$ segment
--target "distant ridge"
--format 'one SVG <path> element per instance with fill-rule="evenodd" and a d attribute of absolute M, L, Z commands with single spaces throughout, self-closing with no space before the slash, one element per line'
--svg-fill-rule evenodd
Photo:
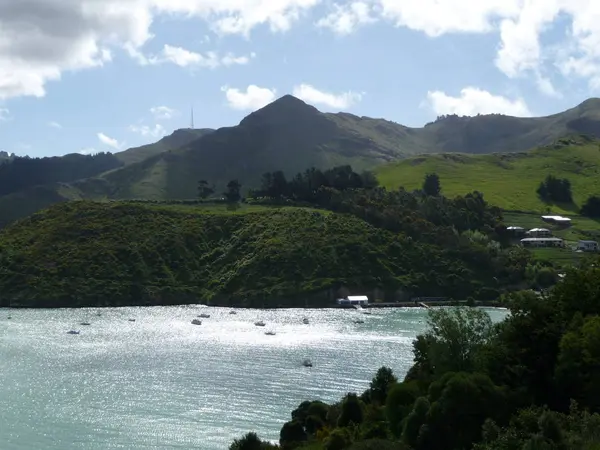
<path fill-rule="evenodd" d="M 289 177 L 313 167 L 324 169 L 349 163 L 356 170 L 370 169 L 417 155 L 461 152 L 467 154 L 512 153 L 547 145 L 565 136 L 582 134 L 600 138 L 600 98 L 591 98 L 566 111 L 544 117 L 520 118 L 497 114 L 469 117 L 445 116 L 423 127 L 409 127 L 387 120 L 359 116 L 345 112 L 323 113 L 313 106 L 291 95 L 285 95 L 241 120 L 238 125 L 216 129 L 180 129 L 152 144 L 134 148 L 115 154 L 121 166 L 94 177 L 15 193 L 9 198 L 0 197 L 0 215 L 17 218 L 50 204 L 75 198 L 106 199 L 187 199 L 197 197 L 198 180 L 205 180 L 215 187 L 217 196 L 231 179 L 238 179 L 244 191 L 259 186 L 262 174 L 280 169 Z"/>

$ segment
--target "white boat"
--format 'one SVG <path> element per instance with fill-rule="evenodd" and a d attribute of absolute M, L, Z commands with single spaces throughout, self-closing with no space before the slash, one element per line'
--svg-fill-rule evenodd
<path fill-rule="evenodd" d="M 193 319 L 191 322 L 191 324 L 196 325 L 201 325 L 202 323 L 203 322 L 197 319 Z"/>
<path fill-rule="evenodd" d="M 309 320 L 308 318 L 304 318 L 303 320 L 303 324 L 309 324 Z"/>
<path fill-rule="evenodd" d="M 265 322 L 261 321 L 258 321 L 253 324 L 256 326 L 264 327 L 266 325 Z"/>
<path fill-rule="evenodd" d="M 71 330 L 66 332 L 68 333 L 66 334 L 76 335 L 80 334 L 80 331 Z"/>
<path fill-rule="evenodd" d="M 302 365 L 305 367 L 312 367 L 313 365 L 311 361 L 308 358 L 303 360 Z"/>
<path fill-rule="evenodd" d="M 265 331 L 265 335 L 269 335 L 271 336 L 277 334 L 273 331 L 267 331 L 266 333 Z"/>

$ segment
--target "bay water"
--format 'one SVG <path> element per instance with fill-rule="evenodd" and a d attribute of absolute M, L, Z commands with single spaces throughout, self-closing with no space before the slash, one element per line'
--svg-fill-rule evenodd
<path fill-rule="evenodd" d="M 281 425 L 290 418 L 290 412 L 304 400 L 336 401 L 347 392 L 363 392 L 380 366 L 390 366 L 401 379 L 412 364 L 411 342 L 425 327 L 426 311 L 419 308 L 374 309 L 370 316 L 354 310 L 331 309 L 237 310 L 196 306 L 173 307 L 0 310 L 0 450 L 34 450 L 191 449 L 214 450 L 226 449 L 233 439 L 253 430 L 263 438 L 277 441 Z M 494 321 L 502 320 L 508 312 L 498 309 L 487 309 Z M 202 319 L 202 325 L 192 325 L 191 321 L 202 313 L 211 315 Z M 306 357 L 314 363 L 312 369 L 301 365 Z M 259 319 L 266 323 L 265 328 L 253 325 Z M 70 330 L 81 331 L 78 335 L 66 334 Z M 303 317 L 309 318 L 309 324 L 303 324 Z"/>

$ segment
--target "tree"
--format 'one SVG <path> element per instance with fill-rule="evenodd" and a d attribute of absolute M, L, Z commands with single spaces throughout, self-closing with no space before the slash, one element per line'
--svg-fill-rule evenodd
<path fill-rule="evenodd" d="M 580 213 L 585 216 L 592 218 L 600 218 L 600 197 L 596 196 L 590 196 L 581 208 Z"/>
<path fill-rule="evenodd" d="M 427 356 L 430 366 L 435 373 L 443 373 L 453 371 L 466 371 L 473 370 L 477 351 L 492 338 L 493 324 L 491 318 L 485 311 L 467 307 L 456 307 L 454 308 L 433 308 L 429 310 L 427 320 L 428 328 L 425 334 L 425 340 L 428 344 Z"/>
<path fill-rule="evenodd" d="M 572 203 L 572 197 L 571 184 L 568 179 L 559 179 L 552 175 L 548 175 L 545 180 L 541 182 L 536 192 L 543 201 L 549 202 Z"/>
<path fill-rule="evenodd" d="M 393 373 L 392 369 L 385 367 L 381 367 L 377 372 L 370 384 L 370 396 L 371 400 L 379 404 L 385 404 L 389 389 L 397 382 L 397 380 Z"/>
<path fill-rule="evenodd" d="M 338 419 L 338 427 L 345 427 L 353 423 L 357 425 L 361 424 L 363 421 L 363 404 L 355 393 L 348 393 L 342 403 L 341 407 L 341 411 L 340 415 Z"/>
<path fill-rule="evenodd" d="M 206 180 L 200 180 L 198 183 L 198 194 L 201 199 L 205 199 L 207 198 L 214 193 L 214 186 L 212 187 L 211 188 Z"/>
<path fill-rule="evenodd" d="M 280 432 L 280 445 L 284 448 L 300 443 L 307 440 L 308 438 L 303 426 L 298 420 L 292 420 L 284 424 Z"/>
<path fill-rule="evenodd" d="M 235 203 L 240 201 L 241 197 L 240 193 L 241 185 L 237 179 L 230 181 L 227 185 L 227 189 L 224 193 L 227 202 L 231 203 Z"/>
<path fill-rule="evenodd" d="M 425 174 L 425 178 L 424 180 L 422 189 L 425 195 L 435 197 L 439 196 L 441 192 L 441 186 L 439 176 L 435 173 Z"/>
<path fill-rule="evenodd" d="M 250 432 L 245 435 L 239 439 L 235 439 L 231 445 L 229 446 L 229 450 L 274 450 L 278 448 L 278 447 L 271 444 L 263 441 L 258 437 L 256 433 Z"/>

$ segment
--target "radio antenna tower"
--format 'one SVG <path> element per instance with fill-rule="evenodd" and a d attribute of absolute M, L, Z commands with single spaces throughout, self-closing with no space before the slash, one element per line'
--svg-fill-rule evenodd
<path fill-rule="evenodd" d="M 191 124 L 190 122 L 191 127 L 189 128 L 194 129 L 194 116 L 193 105 L 191 108 Z"/>

